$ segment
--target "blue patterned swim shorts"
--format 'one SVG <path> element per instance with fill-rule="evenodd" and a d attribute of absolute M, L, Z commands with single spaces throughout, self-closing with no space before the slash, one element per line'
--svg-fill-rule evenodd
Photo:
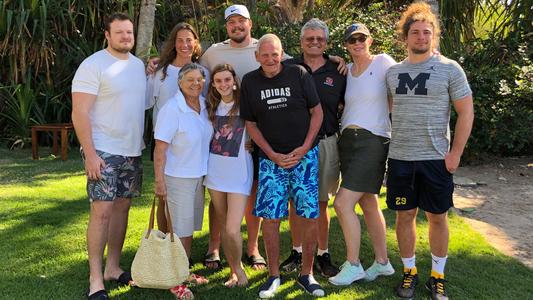
<path fill-rule="evenodd" d="M 96 150 L 97 155 L 104 160 L 105 166 L 101 171 L 102 179 L 98 180 L 87 180 L 87 193 L 90 201 L 112 201 L 116 198 L 131 198 L 140 196 L 142 186 L 143 166 L 141 157 L 130 157 L 110 154 L 102 151 Z M 81 149 L 82 158 L 85 160 L 85 155 Z"/>
<path fill-rule="evenodd" d="M 292 199 L 298 216 L 310 219 L 315 219 L 319 217 L 318 194 L 318 146 L 315 147 L 308 151 L 297 165 L 289 169 L 282 168 L 267 158 L 259 158 L 259 179 L 257 197 L 254 210 L 253 212 L 255 216 L 270 219 L 279 219 L 288 216 L 288 198 Z"/>

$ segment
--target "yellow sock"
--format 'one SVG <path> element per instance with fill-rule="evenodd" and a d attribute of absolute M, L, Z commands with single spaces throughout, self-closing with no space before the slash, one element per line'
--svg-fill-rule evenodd
<path fill-rule="evenodd" d="M 417 268 L 415 267 L 408 269 L 410 268 L 405 268 L 404 266 L 403 271 L 405 273 L 409 272 L 412 275 L 416 275 L 417 273 Z"/>
<path fill-rule="evenodd" d="M 434 270 L 432 270 L 431 273 L 431 277 L 433 277 L 437 279 L 444 279 L 444 274 L 441 274 L 437 272 Z"/>

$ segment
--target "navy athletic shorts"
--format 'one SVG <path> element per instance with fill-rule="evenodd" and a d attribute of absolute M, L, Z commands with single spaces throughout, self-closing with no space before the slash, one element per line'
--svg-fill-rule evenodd
<path fill-rule="evenodd" d="M 446 168 L 444 160 L 408 161 L 388 159 L 387 192 L 387 205 L 389 209 L 396 210 L 408 210 L 416 208 L 420 208 L 430 213 L 439 214 L 447 212 L 448 208 L 453 207 L 453 193 L 454 189 L 453 176 Z"/>

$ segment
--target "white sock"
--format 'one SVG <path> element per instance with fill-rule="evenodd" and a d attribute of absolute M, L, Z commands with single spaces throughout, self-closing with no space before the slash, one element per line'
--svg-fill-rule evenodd
<path fill-rule="evenodd" d="M 326 253 L 328 253 L 328 249 L 322 250 L 323 249 L 318 249 L 317 254 L 317 255 L 321 256 Z"/>
<path fill-rule="evenodd" d="M 438 273 L 439 274 L 443 275 L 447 258 L 447 256 L 443 257 L 439 257 L 434 255 L 435 254 L 431 254 L 432 258 L 432 270 Z"/>
<path fill-rule="evenodd" d="M 411 256 L 413 257 L 408 258 L 404 258 L 402 257 L 401 259 L 405 269 L 411 269 L 415 267 L 416 259 L 416 255 Z"/>
<path fill-rule="evenodd" d="M 302 253 L 302 246 L 297 246 L 299 247 L 293 246 L 293 250 L 296 250 L 298 253 Z"/>

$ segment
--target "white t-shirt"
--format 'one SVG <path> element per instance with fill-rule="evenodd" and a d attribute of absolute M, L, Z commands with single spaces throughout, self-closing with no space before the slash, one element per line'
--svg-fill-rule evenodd
<path fill-rule="evenodd" d="M 147 78 L 146 107 L 149 108 L 153 106 L 153 118 L 154 128 L 157 118 L 157 114 L 170 98 L 174 97 L 179 88 L 178 83 L 178 75 L 181 68 L 171 65 L 169 65 L 167 69 L 167 75 L 163 81 L 161 79 L 163 76 L 163 69 L 159 70 L 153 75 L 148 75 Z M 202 66 L 205 73 L 206 79 L 202 93 L 203 97 L 207 96 L 209 84 L 209 73 L 207 69 Z"/>
<path fill-rule="evenodd" d="M 155 138 L 169 144 L 166 154 L 165 175 L 183 178 L 197 178 L 203 176 L 207 173 L 207 163 L 209 151 L 209 145 L 213 131 L 211 124 L 208 119 L 204 98 L 200 95 L 200 114 L 197 113 L 186 104 L 183 94 L 178 90 L 175 96 L 164 105 L 159 112 L 154 134 Z"/>
<path fill-rule="evenodd" d="M 223 192 L 244 194 L 249 196 L 253 180 L 253 164 L 251 155 L 245 148 L 245 144 L 248 138 L 246 133 L 244 120 L 237 116 L 233 116 L 230 121 L 228 114 L 234 103 L 225 103 L 221 101 L 217 108 L 215 121 L 213 122 L 214 132 L 210 145 L 210 149 L 207 174 L 204 181 L 204 185 L 208 188 Z"/>
<path fill-rule="evenodd" d="M 389 117 L 386 83 L 386 73 L 389 68 L 396 63 L 393 58 L 386 54 L 380 54 L 375 56 L 370 64 L 364 72 L 357 77 L 352 76 L 350 71 L 347 77 L 347 85 L 345 95 L 345 105 L 343 114 L 341 120 L 341 128 L 343 129 L 350 125 L 356 125 L 369 131 L 376 135 L 391 138 L 391 125 Z M 349 71 L 354 63 L 351 63 L 347 66 Z"/>
<path fill-rule="evenodd" d="M 95 53 L 84 60 L 77 70 L 72 83 L 72 92 L 78 92 L 96 95 L 96 100 L 89 114 L 92 131 L 92 138 L 95 149 L 116 155 L 129 156 L 140 156 L 144 145 L 143 139 L 145 102 L 144 98 L 146 87 L 146 81 L 143 62 L 130 53 L 127 60 L 118 59 L 104 49 Z"/>

